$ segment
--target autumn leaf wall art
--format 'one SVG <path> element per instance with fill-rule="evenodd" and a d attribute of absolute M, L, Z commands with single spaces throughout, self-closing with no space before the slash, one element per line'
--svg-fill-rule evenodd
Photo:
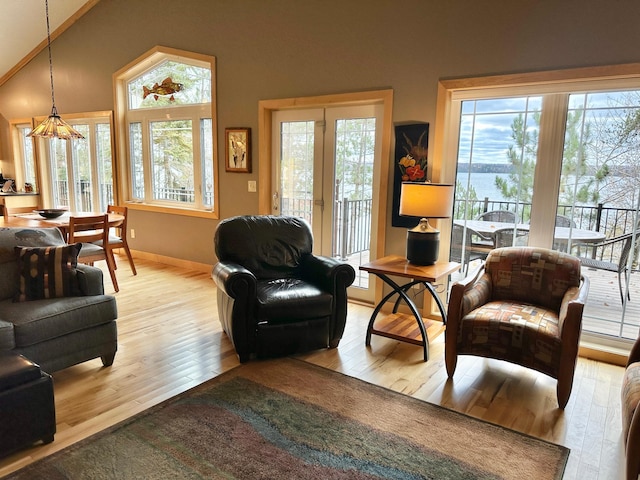
<path fill-rule="evenodd" d="M 416 226 L 419 220 L 413 217 L 404 217 L 399 215 L 400 192 L 402 182 L 425 182 L 427 178 L 427 160 L 429 123 L 424 123 L 400 125 L 395 126 L 395 144 L 393 196 L 392 226 L 409 228 Z"/>

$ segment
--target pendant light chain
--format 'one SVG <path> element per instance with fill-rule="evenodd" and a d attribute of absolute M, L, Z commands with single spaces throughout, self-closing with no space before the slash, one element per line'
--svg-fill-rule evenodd
<path fill-rule="evenodd" d="M 54 89 L 53 73 L 52 58 L 51 47 L 50 28 L 49 13 L 48 4 L 48 0 L 45 0 L 45 9 L 46 17 L 47 33 L 48 51 L 49 65 L 50 75 L 51 91 L 51 95 L 53 110 L 57 111 L 55 106 Z"/>
<path fill-rule="evenodd" d="M 59 116 L 55 103 L 52 56 L 48 0 L 45 0 L 45 7 L 47 30 L 47 41 L 49 60 L 49 66 L 51 89 L 51 95 L 52 105 L 51 114 L 28 134 L 27 137 L 32 137 L 55 138 L 66 140 L 75 139 L 83 139 L 84 137 L 81 133 L 68 124 Z"/>

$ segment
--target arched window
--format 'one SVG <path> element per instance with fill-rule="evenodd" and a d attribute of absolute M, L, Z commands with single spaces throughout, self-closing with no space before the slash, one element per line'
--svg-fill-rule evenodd
<path fill-rule="evenodd" d="M 126 202 L 156 210 L 167 210 L 175 213 L 200 211 L 211 213 L 215 211 L 216 181 L 214 174 L 217 161 L 216 147 L 215 96 L 215 61 L 213 57 L 158 47 L 115 74 L 117 114 L 121 143 L 117 146 L 121 160 L 122 194 Z"/>

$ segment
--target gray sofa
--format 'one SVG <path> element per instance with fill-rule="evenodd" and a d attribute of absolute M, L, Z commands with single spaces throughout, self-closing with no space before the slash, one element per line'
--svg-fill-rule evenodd
<path fill-rule="evenodd" d="M 44 228 L 40 229 L 0 227 L 0 352 L 11 351 L 21 354 L 39 365 L 46 372 L 50 373 L 92 359 L 100 357 L 104 366 L 112 365 L 117 348 L 117 309 L 115 297 L 104 294 L 102 271 L 95 267 L 79 264 L 71 280 L 74 292 L 69 296 L 22 301 L 14 301 L 24 280 L 20 276 L 22 267 L 15 250 L 15 246 L 36 247 L 67 244 L 58 228 Z"/>

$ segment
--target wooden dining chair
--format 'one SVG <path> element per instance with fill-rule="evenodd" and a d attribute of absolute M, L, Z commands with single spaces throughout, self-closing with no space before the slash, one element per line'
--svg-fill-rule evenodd
<path fill-rule="evenodd" d="M 105 248 L 94 243 L 101 240 L 105 246 L 108 242 L 109 229 L 108 222 L 108 214 L 77 217 L 71 216 L 69 220 L 68 237 L 67 241 L 69 244 L 81 242 L 82 246 L 77 260 L 82 263 L 92 265 L 96 261 L 105 260 L 107 264 L 114 289 L 117 293 L 119 289 L 115 273 L 115 263 Z"/>
<path fill-rule="evenodd" d="M 123 249 L 126 255 L 133 275 L 137 275 L 137 274 L 132 255 L 129 248 L 127 240 L 127 222 L 128 208 L 125 206 L 121 206 L 109 205 L 107 209 L 107 213 L 114 213 L 123 216 L 123 222 L 110 229 L 106 246 L 107 253 L 109 254 L 116 269 L 117 267 L 113 251 L 116 249 Z M 93 243 L 103 247 L 103 240 L 99 240 Z"/>
<path fill-rule="evenodd" d="M 3 208 L 3 212 L 5 220 L 11 216 L 15 216 L 20 214 L 31 213 L 38 208 L 34 206 L 22 207 L 7 207 L 6 204 Z"/>

